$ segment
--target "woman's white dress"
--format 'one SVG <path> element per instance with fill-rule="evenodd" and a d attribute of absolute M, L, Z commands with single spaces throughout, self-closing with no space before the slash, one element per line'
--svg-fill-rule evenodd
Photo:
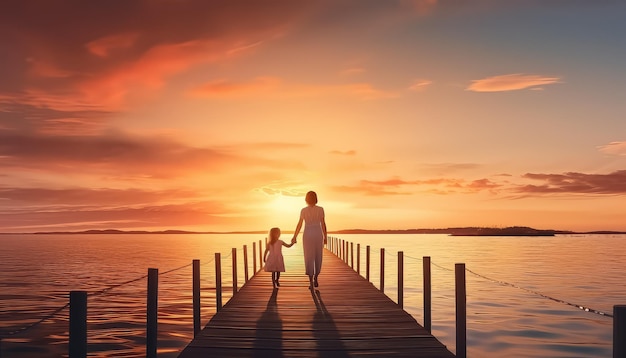
<path fill-rule="evenodd" d="M 285 268 L 284 259 L 282 253 L 282 247 L 284 242 L 281 240 L 277 240 L 273 245 L 268 243 L 268 247 L 269 251 L 267 259 L 265 263 L 265 272 L 285 272 Z"/>
<path fill-rule="evenodd" d="M 324 211 L 322 207 L 316 205 L 314 206 L 308 206 L 303 208 L 300 215 L 305 224 L 303 234 L 303 247 L 305 262 L 305 267 L 306 275 L 314 276 L 319 274 L 321 269 L 322 263 L 324 240 L 322 227 L 322 223 L 324 219 Z"/>

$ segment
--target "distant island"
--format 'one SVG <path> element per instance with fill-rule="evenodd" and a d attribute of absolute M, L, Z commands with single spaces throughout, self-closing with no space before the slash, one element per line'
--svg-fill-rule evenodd
<path fill-rule="evenodd" d="M 413 229 L 347 229 L 343 230 L 329 231 L 329 234 L 445 234 L 453 236 L 554 236 L 560 234 L 626 234 L 626 232 L 620 231 L 599 231 L 581 232 L 558 230 L 544 230 L 521 226 L 514 226 L 501 228 L 471 227 L 441 228 L 435 229 L 431 228 Z M 23 234 L 52 235 L 96 234 L 180 234 L 267 234 L 265 230 L 243 231 L 196 231 L 174 230 L 149 231 L 143 230 L 133 230 L 103 229 L 99 230 L 95 230 L 46 232 L 22 233 Z M 19 234 L 17 233 L 0 233 L 1 234 Z M 288 230 L 283 233 L 293 233 Z"/>

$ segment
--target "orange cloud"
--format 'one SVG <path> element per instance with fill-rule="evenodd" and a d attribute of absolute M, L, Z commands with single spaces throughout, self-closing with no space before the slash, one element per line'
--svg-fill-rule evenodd
<path fill-rule="evenodd" d="M 472 81 L 472 84 L 466 89 L 468 90 L 478 92 L 497 92 L 518 90 L 527 89 L 537 89 L 544 85 L 559 83 L 560 78 L 537 75 L 513 74 L 507 75 L 500 75 Z"/>
<path fill-rule="evenodd" d="M 0 131 L 0 156 L 5 157 L 2 165 L 6 168 L 19 168 L 31 170 L 50 170 L 54 172 L 63 172 L 67 167 L 80 166 L 83 174 L 92 173 L 107 174 L 119 177 L 131 177 L 170 178 L 193 173 L 202 173 L 208 170 L 245 167 L 276 168 L 284 167 L 299 168 L 302 164 L 251 156 L 243 151 L 227 150 L 216 148 L 199 148 L 187 146 L 172 140 L 161 138 L 136 138 L 118 135 L 102 136 L 53 136 L 18 134 Z"/>
<path fill-rule="evenodd" d="M 134 45 L 140 35 L 137 33 L 125 33 L 123 34 L 111 35 L 99 38 L 99 39 L 90 42 L 85 45 L 89 52 L 97 56 L 102 57 L 108 57 L 113 50 L 128 48 Z"/>
<path fill-rule="evenodd" d="M 626 156 L 626 141 L 615 141 L 617 142 L 612 142 L 606 145 L 596 147 L 600 150 L 600 151 L 606 154 L 622 156 Z"/>
<path fill-rule="evenodd" d="M 372 84 L 366 83 L 361 83 L 330 85 L 306 85 L 290 84 L 286 83 L 280 79 L 272 77 L 258 77 L 250 81 L 244 82 L 241 81 L 237 82 L 223 79 L 212 81 L 192 89 L 188 92 L 193 96 L 210 97 L 239 97 L 248 96 L 282 98 L 305 97 L 346 96 L 364 100 L 369 100 L 384 99 L 398 97 L 398 93 L 383 90 L 375 88 Z"/>
<path fill-rule="evenodd" d="M 215 80 L 197 87 L 191 91 L 192 94 L 200 96 L 217 96 L 238 95 L 262 93 L 268 91 L 275 90 L 281 83 L 281 79 L 270 77 L 260 77 L 248 82 L 236 82 L 223 79 Z"/>
<path fill-rule="evenodd" d="M 373 196 L 396 195 L 411 195 L 421 192 L 425 192 L 439 194 L 466 193 L 476 193 L 484 191 L 495 193 L 504 186 L 485 178 L 468 182 L 464 179 L 446 178 L 439 178 L 423 180 L 405 180 L 398 178 L 389 179 L 380 181 L 362 180 L 355 186 L 335 186 L 333 189 L 339 192 L 355 192 Z M 415 189 L 398 190 L 401 188 L 408 188 L 415 187 Z"/>

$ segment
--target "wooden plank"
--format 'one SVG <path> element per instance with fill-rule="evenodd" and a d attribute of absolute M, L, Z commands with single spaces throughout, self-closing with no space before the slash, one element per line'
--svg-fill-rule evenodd
<path fill-rule="evenodd" d="M 286 250 L 285 261 L 288 272 L 281 274 L 281 288 L 272 289 L 271 274 L 262 271 L 250 279 L 223 307 L 185 349 L 179 354 L 180 358 L 209 357 L 416 357 L 455 357 L 448 349 L 395 303 L 353 270 L 345 262 L 328 251 L 324 253 L 322 272 L 319 277 L 320 286 L 312 291 L 308 287 L 308 277 L 304 275 L 304 264 L 300 248 L 296 245 L 295 249 Z"/>

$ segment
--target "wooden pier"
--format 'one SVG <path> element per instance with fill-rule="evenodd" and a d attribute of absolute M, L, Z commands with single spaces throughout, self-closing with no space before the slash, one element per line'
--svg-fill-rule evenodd
<path fill-rule="evenodd" d="M 272 289 L 271 274 L 261 271 L 253 276 L 213 317 L 180 354 L 179 358 L 206 357 L 440 357 L 455 357 L 449 350 L 397 304 L 327 249 L 324 253 L 322 273 L 319 277 L 319 287 L 311 291 L 308 287 L 308 278 L 304 274 L 303 257 L 294 246 L 285 256 L 287 271 L 281 275 L 280 288 Z"/>

